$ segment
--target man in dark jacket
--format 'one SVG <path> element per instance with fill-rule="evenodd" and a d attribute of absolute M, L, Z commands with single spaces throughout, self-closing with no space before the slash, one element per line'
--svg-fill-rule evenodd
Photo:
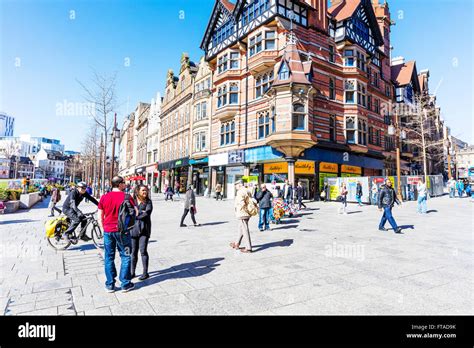
<path fill-rule="evenodd" d="M 305 188 L 303 187 L 301 182 L 298 182 L 296 190 L 296 195 L 298 203 L 298 209 L 301 210 L 302 205 L 305 209 L 307 208 L 305 204 L 302 202 L 304 197 L 305 197 Z"/>
<path fill-rule="evenodd" d="M 362 186 L 360 181 L 358 181 L 356 187 L 356 199 L 359 206 L 362 206 L 362 202 L 361 199 L 363 194 L 362 190 Z"/>
<path fill-rule="evenodd" d="M 65 232 L 66 239 L 70 236 L 80 223 L 82 229 L 86 223 L 85 217 L 81 210 L 78 207 L 85 197 L 97 206 L 99 202 L 93 197 L 86 192 L 87 185 L 84 182 L 80 182 L 76 188 L 72 188 L 67 196 L 62 208 L 64 213 L 71 221 L 69 228 Z M 85 241 L 87 241 L 91 239 L 85 234 L 80 238 Z"/>
<path fill-rule="evenodd" d="M 286 180 L 285 184 L 284 195 L 284 199 L 287 204 L 291 203 L 293 198 L 293 188 L 291 182 L 290 184 L 288 180 Z"/>
<path fill-rule="evenodd" d="M 259 205 L 259 222 L 258 226 L 260 231 L 269 230 L 270 214 L 272 206 L 272 202 L 273 196 L 271 192 L 267 190 L 266 185 L 262 183 L 261 189 L 256 195 L 256 199 Z"/>
<path fill-rule="evenodd" d="M 384 210 L 379 226 L 379 231 L 387 231 L 384 226 L 387 220 L 390 224 L 396 233 L 401 233 L 401 228 L 397 226 L 397 224 L 392 215 L 392 210 L 394 203 L 401 204 L 396 195 L 395 191 L 392 187 L 391 180 L 387 179 L 381 189 L 379 193 L 378 203 L 378 207 L 380 211 Z"/>

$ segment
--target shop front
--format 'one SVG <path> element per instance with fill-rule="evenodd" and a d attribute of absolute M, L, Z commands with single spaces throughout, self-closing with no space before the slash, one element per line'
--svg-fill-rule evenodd
<path fill-rule="evenodd" d="M 210 180 L 209 170 L 208 157 L 200 159 L 192 159 L 188 161 L 192 169 L 192 177 L 191 181 L 197 195 L 207 195 Z"/>
<path fill-rule="evenodd" d="M 307 193 L 306 199 L 313 199 L 315 195 L 315 162 L 313 161 L 299 160 L 295 162 L 295 184 L 301 182 Z M 277 186 L 281 186 L 288 178 L 288 162 L 273 162 L 271 163 L 264 163 L 263 167 L 264 179 L 264 183 L 271 184 L 273 188 Z"/>
<path fill-rule="evenodd" d="M 341 165 L 341 177 L 358 177 L 362 176 L 362 168 L 357 166 L 345 165 Z"/>
<path fill-rule="evenodd" d="M 337 177 L 339 171 L 338 164 L 334 163 L 324 162 L 320 162 L 319 165 L 319 192 L 322 192 L 323 186 L 324 188 L 324 183 L 327 178 L 330 178 Z"/>
<path fill-rule="evenodd" d="M 212 169 L 212 191 L 215 192 L 215 188 L 217 184 L 220 184 L 223 190 L 224 197 L 232 200 L 235 196 L 235 182 L 242 179 L 245 174 L 245 167 L 243 164 L 245 160 L 245 154 L 244 150 L 236 150 L 209 156 L 209 165 Z"/>
<path fill-rule="evenodd" d="M 158 178 L 158 164 L 156 163 L 146 167 L 146 182 L 149 187 L 152 188 L 156 186 Z"/>
<path fill-rule="evenodd" d="M 161 183 L 161 191 L 163 192 L 167 186 L 171 186 L 174 190 L 176 187 L 176 183 L 179 183 L 179 191 L 185 193 L 187 186 L 189 163 L 189 157 L 185 157 L 173 161 L 163 162 L 158 165 L 158 169 L 161 173 L 162 178 Z"/>

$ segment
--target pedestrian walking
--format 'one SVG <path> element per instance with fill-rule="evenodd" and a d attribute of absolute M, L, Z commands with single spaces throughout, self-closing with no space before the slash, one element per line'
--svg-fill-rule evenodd
<path fill-rule="evenodd" d="M 371 193 L 372 203 L 373 205 L 377 205 L 378 201 L 378 196 L 379 190 L 377 184 L 375 180 L 373 180 L 371 189 Z"/>
<path fill-rule="evenodd" d="M 50 210 L 50 215 L 47 217 L 53 217 L 55 216 L 54 211 L 56 210 L 60 214 L 61 212 L 62 211 L 57 208 L 56 209 L 56 205 L 61 199 L 61 197 L 59 189 L 57 187 L 53 186 L 52 190 L 51 195 L 49 206 Z"/>
<path fill-rule="evenodd" d="M 356 190 L 356 199 L 359 206 L 362 206 L 362 203 L 361 199 L 363 195 L 362 186 L 360 181 L 357 181 Z"/>
<path fill-rule="evenodd" d="M 215 190 L 216 196 L 216 202 L 220 197 L 221 201 L 222 201 L 223 196 L 222 195 L 222 186 L 219 182 L 216 186 Z"/>
<path fill-rule="evenodd" d="M 321 191 L 320 196 L 321 200 L 325 202 L 329 201 L 328 200 L 328 184 L 325 182 Z"/>
<path fill-rule="evenodd" d="M 148 269 L 149 261 L 149 257 L 147 249 L 149 240 L 151 233 L 151 216 L 153 209 L 153 205 L 149 193 L 149 189 L 144 185 L 138 185 L 134 193 L 134 200 L 136 203 L 138 211 L 134 227 L 131 233 L 131 246 L 132 250 L 131 255 L 131 279 L 135 278 L 135 273 L 138 260 L 138 252 L 140 251 L 143 269 L 142 275 L 137 279 L 141 280 L 145 280 L 149 278 Z"/>
<path fill-rule="evenodd" d="M 175 186 L 175 194 L 176 194 L 179 199 L 180 197 L 180 185 L 179 181 L 176 181 Z"/>
<path fill-rule="evenodd" d="M 180 227 L 186 227 L 187 225 L 183 223 L 188 213 L 192 214 L 191 215 L 191 218 L 194 225 L 195 226 L 201 226 L 196 222 L 195 215 L 197 213 L 196 204 L 196 199 L 195 194 L 193 190 L 193 186 L 189 185 L 185 195 L 184 202 L 184 211 L 182 216 L 181 219 Z"/>
<path fill-rule="evenodd" d="M 27 176 L 25 186 L 26 184 L 26 192 L 24 193 L 28 193 L 30 187 L 31 179 L 30 181 L 30 176 Z"/>
<path fill-rule="evenodd" d="M 296 190 L 296 195 L 298 203 L 298 209 L 301 210 L 302 205 L 305 209 L 307 208 L 305 204 L 302 202 L 305 196 L 305 188 L 303 187 L 301 182 L 298 182 Z"/>
<path fill-rule="evenodd" d="M 25 194 L 27 193 L 27 180 L 25 176 L 24 175 L 21 183 L 22 187 L 22 193 Z"/>
<path fill-rule="evenodd" d="M 456 186 L 458 193 L 458 197 L 461 198 L 462 198 L 464 189 L 464 184 L 462 180 L 460 179 L 459 179 L 456 185 Z"/>
<path fill-rule="evenodd" d="M 172 202 L 173 200 L 173 194 L 174 194 L 173 190 L 171 186 L 167 186 L 165 190 L 165 201 L 168 201 L 169 198 Z"/>
<path fill-rule="evenodd" d="M 396 203 L 401 206 L 401 204 L 396 195 L 395 191 L 392 186 L 392 182 L 388 179 L 386 179 L 385 184 L 381 189 L 379 194 L 378 203 L 378 207 L 381 212 L 383 209 L 383 214 L 381 220 L 379 224 L 379 231 L 388 231 L 384 227 L 387 221 L 389 222 L 396 234 L 397 233 L 401 233 L 401 228 L 397 226 L 397 224 L 392 214 L 392 209 L 394 204 Z"/>
<path fill-rule="evenodd" d="M 100 199 L 98 207 L 98 222 L 104 233 L 104 261 L 106 280 L 106 292 L 115 292 L 115 280 L 117 273 L 115 266 L 115 251 L 118 249 L 121 260 L 119 279 L 121 283 L 121 288 L 123 292 L 127 292 L 133 289 L 134 285 L 131 281 L 131 238 L 130 234 L 119 230 L 119 212 L 123 202 L 127 206 L 129 213 L 132 214 L 136 208 L 132 197 L 124 192 L 125 188 L 125 183 L 122 177 L 117 176 L 112 179 L 112 191 L 103 195 Z"/>
<path fill-rule="evenodd" d="M 257 214 L 258 210 L 257 206 L 253 201 L 251 193 L 248 189 L 244 187 L 242 181 L 238 180 L 235 184 L 236 190 L 236 194 L 234 204 L 234 208 L 235 214 L 239 224 L 238 229 L 239 233 L 237 241 L 229 244 L 234 249 L 239 250 L 244 253 L 250 253 L 253 251 L 251 241 L 249 227 L 249 221 L 252 216 Z M 244 248 L 241 248 L 242 240 L 244 243 Z"/>
<path fill-rule="evenodd" d="M 339 190 L 339 192 L 340 190 L 338 199 L 341 203 L 341 205 L 339 209 L 339 214 L 347 214 L 347 197 L 348 191 L 345 183 L 343 182 L 342 182 Z"/>
<path fill-rule="evenodd" d="M 452 178 L 448 180 L 449 197 L 452 198 L 456 197 L 455 196 L 456 186 L 456 180 L 455 180 Z"/>
<path fill-rule="evenodd" d="M 270 214 L 272 206 L 272 202 L 273 196 L 271 192 L 267 189 L 266 184 L 261 184 L 261 190 L 256 193 L 256 199 L 259 205 L 259 222 L 258 227 L 260 231 L 269 230 L 270 228 L 269 224 L 270 222 Z"/>
<path fill-rule="evenodd" d="M 289 204 L 293 202 L 294 189 L 293 188 L 291 183 L 287 180 L 286 181 L 284 192 L 284 198 L 285 202 Z"/>
<path fill-rule="evenodd" d="M 425 182 L 424 184 L 424 179 L 420 179 L 422 180 L 418 182 L 417 187 L 418 196 L 417 203 L 417 212 L 419 213 L 426 214 L 427 210 L 427 203 L 426 205 L 427 197 L 427 190 Z"/>

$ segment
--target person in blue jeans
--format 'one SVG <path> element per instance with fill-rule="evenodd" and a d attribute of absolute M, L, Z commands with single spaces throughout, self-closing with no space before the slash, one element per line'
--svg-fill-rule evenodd
<path fill-rule="evenodd" d="M 266 185 L 262 183 L 261 189 L 256 195 L 256 199 L 259 205 L 259 222 L 258 227 L 260 231 L 269 230 L 270 216 L 272 206 L 272 202 L 273 196 L 271 192 L 267 190 Z"/>
<path fill-rule="evenodd" d="M 388 231 L 384 227 L 387 221 L 388 221 L 396 233 L 401 233 L 401 228 L 397 226 L 397 224 L 392 214 L 392 210 L 394 203 L 401 204 L 397 197 L 392 185 L 391 180 L 387 179 L 384 186 L 381 189 L 379 193 L 378 203 L 378 207 L 381 212 L 383 209 L 383 214 L 381 220 L 379 224 L 379 231 Z"/>
<path fill-rule="evenodd" d="M 98 206 L 98 222 L 104 233 L 104 262 L 106 279 L 105 288 L 107 292 L 115 292 L 115 280 L 117 276 L 117 272 L 114 261 L 115 259 L 115 251 L 118 250 L 121 260 L 121 265 L 119 277 L 121 284 L 122 292 L 127 292 L 133 289 L 134 285 L 131 281 L 131 237 L 129 233 L 126 234 L 119 231 L 118 224 L 118 214 L 121 204 L 126 200 L 125 189 L 125 183 L 122 177 L 117 176 L 112 179 L 112 190 L 101 197 Z M 132 214 L 136 214 L 136 208 L 132 197 L 129 195 L 128 208 Z"/>
<path fill-rule="evenodd" d="M 417 212 L 419 213 L 426 214 L 427 210 L 427 189 L 426 185 L 422 179 L 417 185 L 418 198 L 417 203 Z"/>

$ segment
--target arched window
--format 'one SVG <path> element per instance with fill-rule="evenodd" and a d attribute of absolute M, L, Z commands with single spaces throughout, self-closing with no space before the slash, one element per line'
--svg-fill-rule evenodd
<path fill-rule="evenodd" d="M 306 118 L 305 108 L 303 104 L 297 103 L 293 105 L 292 124 L 292 129 L 295 130 L 305 130 Z"/>
<path fill-rule="evenodd" d="M 329 81 L 329 99 L 331 100 L 335 100 L 335 83 L 333 78 L 330 78 Z"/>

